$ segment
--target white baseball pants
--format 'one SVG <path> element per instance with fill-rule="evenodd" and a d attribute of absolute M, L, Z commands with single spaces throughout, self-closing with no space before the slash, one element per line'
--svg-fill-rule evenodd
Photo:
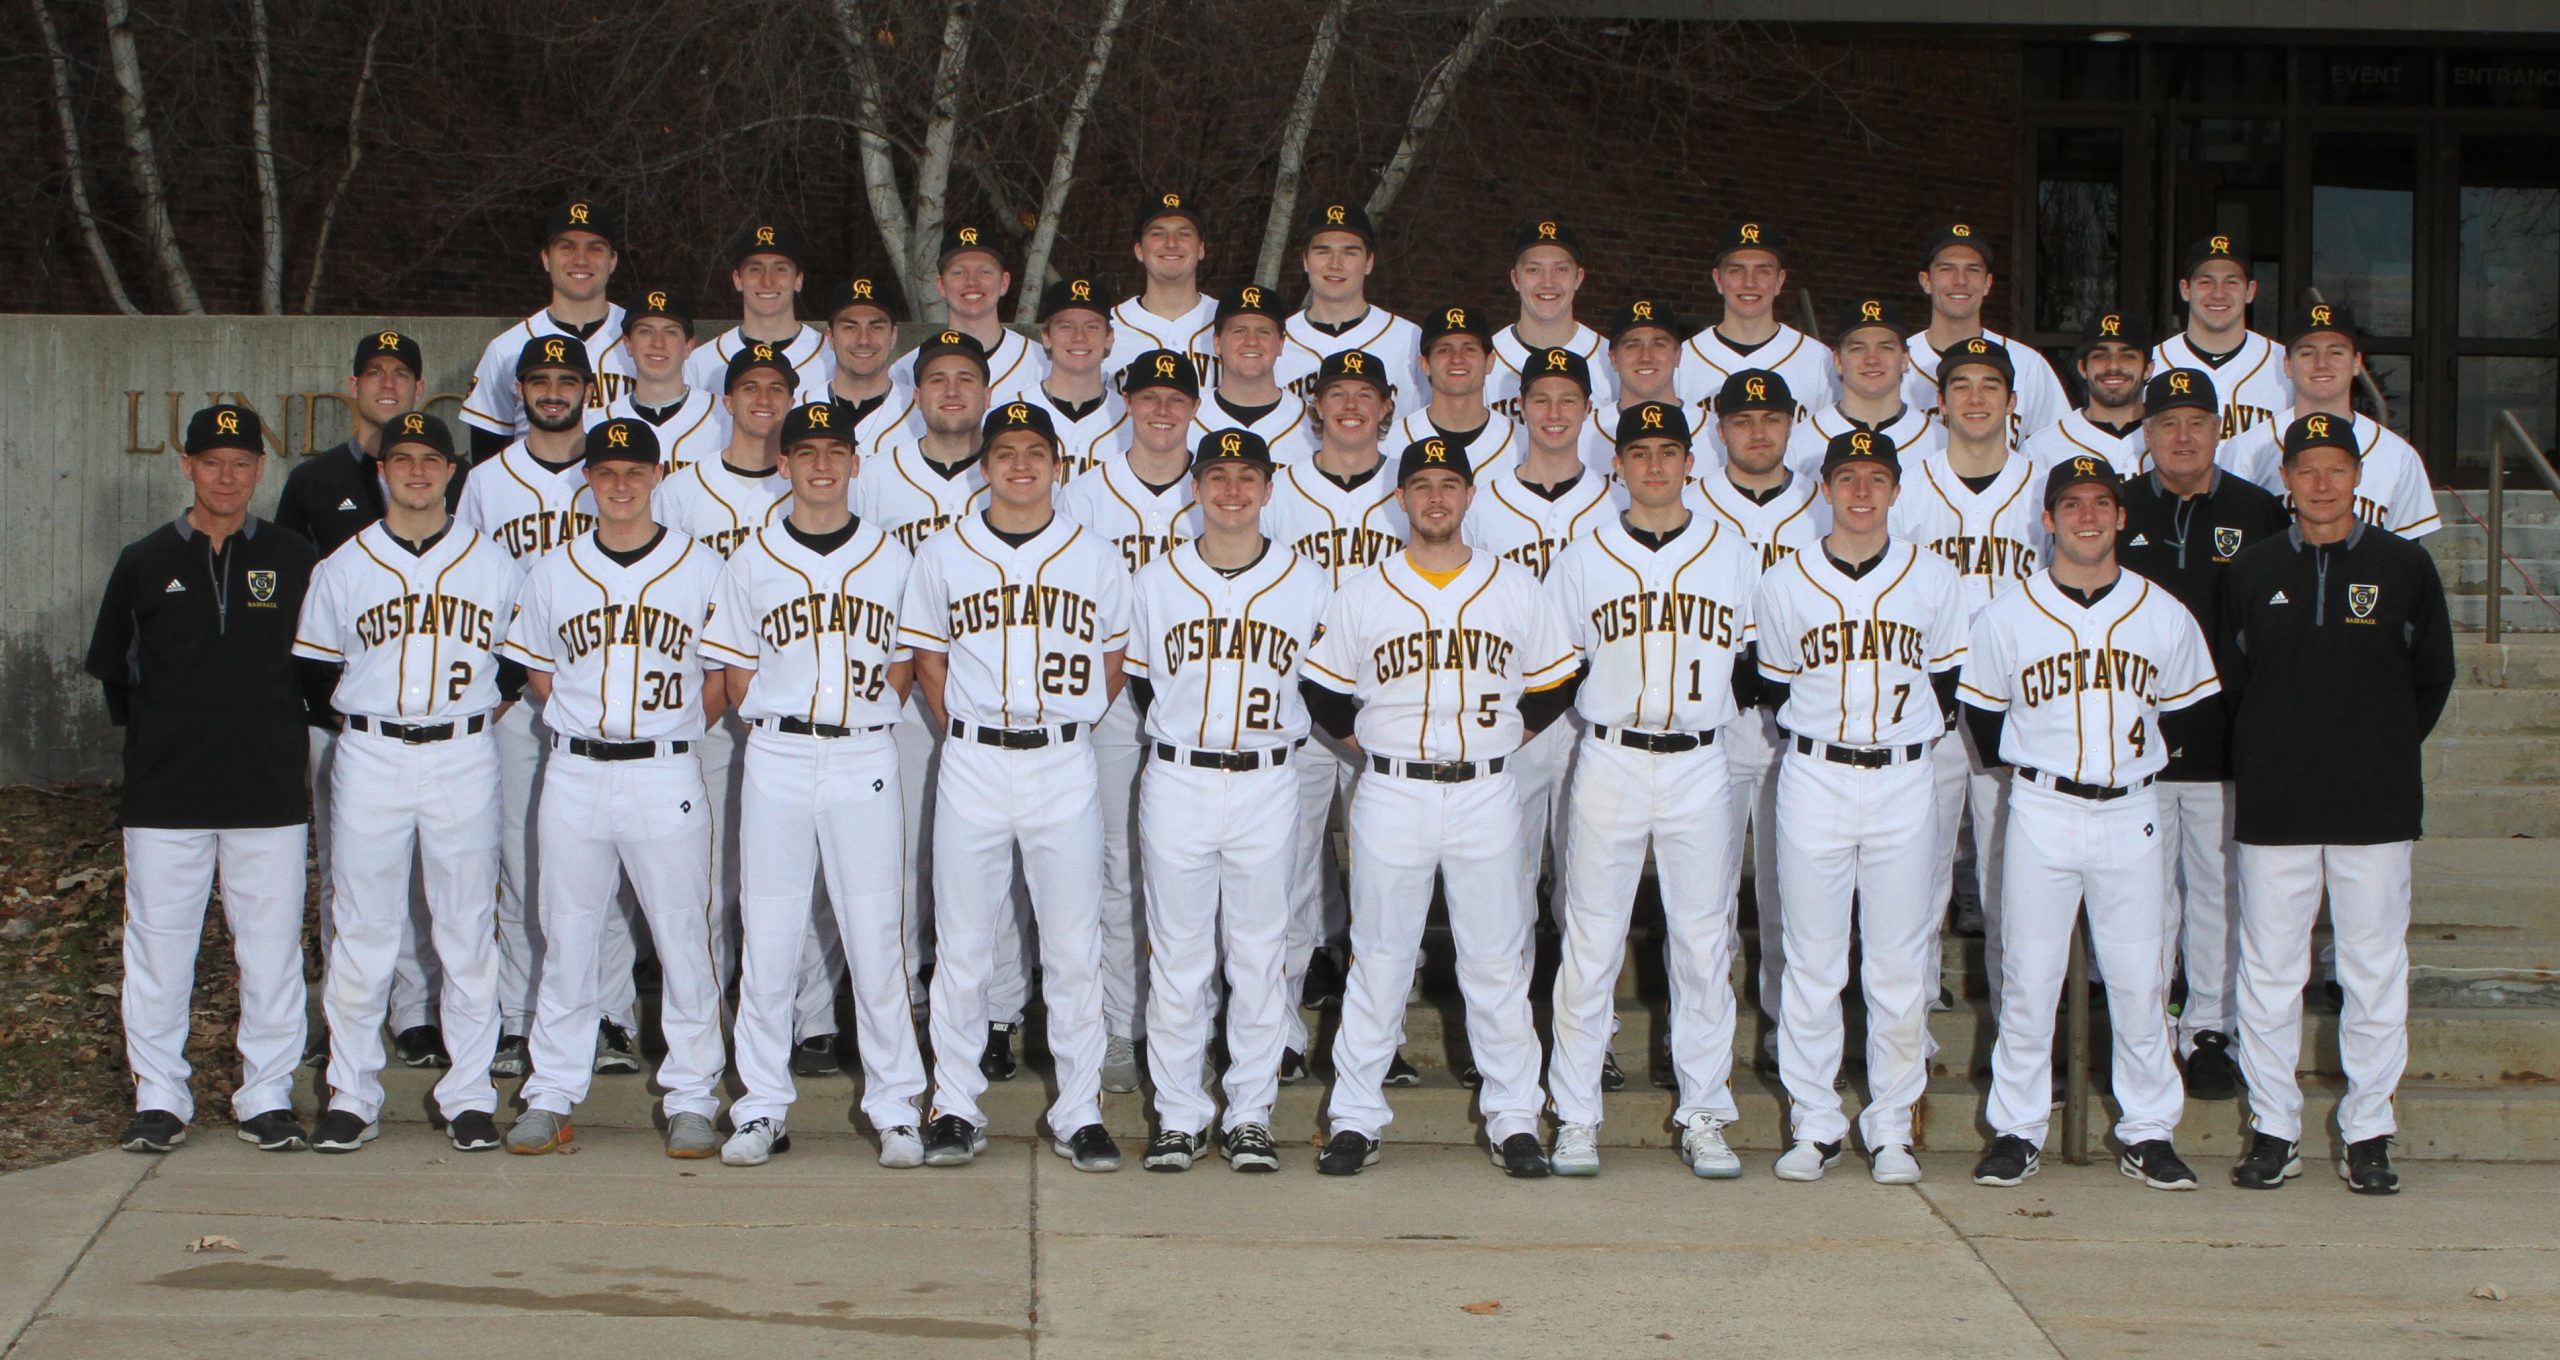
<path fill-rule="evenodd" d="M 2042 1147 L 2049 1125 L 2055 1017 L 2067 968 L 2072 931 L 2085 903 L 2092 949 L 2101 966 L 2112 1034 L 2111 1083 L 2120 1111 L 2115 1133 L 2124 1146 L 2172 1136 L 2186 1100 L 2165 1009 L 2166 983 L 2162 965 L 2167 861 L 2153 785 L 2104 802 L 2074 797 L 2020 776 L 2012 781 L 2007 808 L 2011 843 L 2004 865 L 2003 969 L 1987 1118 L 1992 1129 Z"/>
<path fill-rule="evenodd" d="M 1778 873 L 1787 906 L 1782 920 L 1785 960 L 1779 1031 L 1779 1071 L 1791 1108 L 1792 1138 L 1826 1143 L 1843 1141 L 1848 1127 L 1834 1083 L 1844 1047 L 1841 995 L 1847 981 L 1853 899 L 1867 1017 L 1868 1102 L 1860 1117 L 1860 1133 L 1869 1148 L 1911 1143 L 1911 1108 L 1926 1088 L 1927 1010 L 1942 900 L 1931 896 L 1932 864 L 1943 838 L 1932 790 L 1935 770 L 1928 756 L 1880 768 L 1858 768 L 1794 751 L 1791 745 L 1780 766 L 1777 791 Z"/>
<path fill-rule="evenodd" d="M 1203 1057 L 1217 1017 L 1219 964 L 1223 952 L 1227 1006 L 1224 1128 L 1270 1121 L 1285 1038 L 1284 1015 L 1295 1011 L 1295 997 L 1284 994 L 1286 949 L 1297 838 L 1298 776 L 1287 764 L 1243 772 L 1205 769 L 1149 757 L 1139 792 L 1150 976 L 1147 998 L 1147 1063 L 1162 1128 L 1187 1132 L 1205 1130 L 1217 1109 L 1203 1083 Z M 1318 753 L 1311 743 L 1290 750 L 1291 764 Z"/>
<path fill-rule="evenodd" d="M 902 795 L 895 741 L 888 731 L 827 738 L 757 727 L 749 735 L 743 762 L 743 967 L 734 1036 L 736 1066 L 745 1089 L 730 1109 L 733 1124 L 765 1116 L 785 1123 L 797 1093 L 788 1062 L 794 1037 L 795 994 L 805 987 L 815 884 L 822 880 L 851 969 L 856 1042 L 863 1069 L 862 1110 L 877 1130 L 915 1126 L 925 1079 L 912 1010 L 900 873 Z"/>
<path fill-rule="evenodd" d="M 1102 842 L 1097 770 L 1089 727 L 1070 740 L 1030 750 L 1001 749 L 961 736 L 944 740 L 938 773 L 933 844 L 937 958 L 929 1003 L 934 1052 L 932 1117 L 955 1115 L 976 1126 L 987 1123 L 978 1102 L 987 1082 L 977 1065 L 993 1013 L 990 986 L 1000 935 L 1017 924 L 1010 896 L 1017 847 L 1038 928 L 1048 1045 L 1056 1065 L 1057 1094 L 1047 1113 L 1049 1129 L 1060 1136 L 1100 1120 L 1100 1072 L 1105 1044 L 1100 977 Z"/>
<path fill-rule="evenodd" d="M 1135 855 L 1142 835 L 1136 796 L 1147 745 L 1135 702 L 1123 692 L 1093 729 L 1104 837 L 1101 931 L 1104 1017 L 1108 1034 L 1133 1039 L 1147 1035 L 1147 946 L 1143 894 Z"/>
<path fill-rule="evenodd" d="M 2397 1132 L 2393 1098 L 2406 1065 L 2412 842 L 2366 845 L 2239 846 L 2242 901 L 2237 992 L 2238 1048 L 2254 1128 L 2275 1137 L 2300 1142 L 2303 1104 L 2297 1077 L 2303 989 L 2309 973 L 2311 932 L 2325 891 L 2336 949 L 2336 976 L 2344 996 L 2340 1032 L 2347 1092 L 2337 1112 L 2340 1137 L 2350 1143 Z"/>
<path fill-rule="evenodd" d="M 1615 1017 L 1616 989 L 1649 840 L 1655 855 L 1666 923 L 1665 964 L 1672 981 L 1671 1055 L 1680 1093 L 1674 1123 L 1700 1111 L 1727 1123 L 1738 1117 L 1730 1087 L 1736 1004 L 1731 978 L 1735 881 L 1740 847 L 1729 811 L 1736 792 L 1721 742 L 1685 752 L 1651 754 L 1586 735 L 1577 754 L 1562 866 L 1562 951 L 1553 991 L 1553 1046 L 1546 1082 L 1556 1114 L 1562 1122 L 1598 1125 L 1603 1115 L 1601 1072 Z"/>
<path fill-rule="evenodd" d="M 2157 784 L 2163 842 L 2168 859 L 2164 897 L 2169 910 L 2164 975 L 2175 978 L 2178 957 L 2183 955 L 2187 992 L 2177 1025 L 2181 1053 L 2192 1051 L 2196 1034 L 2231 1031 L 2230 1002 L 2238 966 L 2238 858 L 2233 852 L 2233 810 L 2226 781 L 2163 781 Z"/>
<path fill-rule="evenodd" d="M 546 965 L 540 928 L 539 851 L 533 831 L 545 770 L 549 763 L 550 736 L 530 696 L 508 708 L 494 723 L 500 762 L 500 863 L 496 914 L 499 1008 L 503 1033 L 526 1034 L 535 1010 L 537 978 Z M 636 943 L 616 885 L 608 882 L 597 959 L 598 1014 L 637 1034 Z"/>
<path fill-rule="evenodd" d="M 1929 893 L 1933 911 L 1946 912 L 1953 891 L 1959 827 L 1969 806 L 1974 847 L 1973 872 L 1984 920 L 1985 978 L 1996 1010 L 2003 971 L 2001 929 L 2005 808 L 2009 797 L 2010 771 L 2004 766 L 1986 771 L 1974 750 L 1970 729 L 1962 725 L 1936 742 L 1932 752 L 1939 827 Z M 1942 985 L 1942 950 L 1931 949 L 1925 981 L 1928 999 L 1934 1000 Z"/>
<path fill-rule="evenodd" d="M 408 892 L 405 922 L 389 978 L 387 1020 L 393 1033 L 437 1021 L 433 1002 L 441 984 L 432 948 L 422 948 L 422 936 L 433 935 L 424 892 Z M 310 728 L 307 773 L 313 809 L 311 847 L 319 872 L 319 944 L 324 960 L 333 954 L 337 915 L 335 879 L 333 869 L 334 821 L 334 753 L 339 734 L 323 728 Z M 361 844 L 366 823 L 355 822 L 356 844 Z"/>
<path fill-rule="evenodd" d="M 1319 736 L 1311 736 L 1292 759 L 1298 776 L 1297 850 L 1294 862 L 1284 987 L 1286 1046 L 1305 1054 L 1310 1038 L 1299 1002 L 1315 952 L 1348 935 L 1348 908 L 1343 875 L 1339 873 L 1330 837 L 1338 795 L 1346 815 L 1359 774 L 1359 763 Z"/>
<path fill-rule="evenodd" d="M 912 691 L 900 721 L 892 728 L 898 753 L 905 829 L 902 886 L 911 995 L 926 998 L 925 964 L 935 957 L 934 902 L 930 837 L 944 727 L 934 719 L 919 690 Z M 995 956 L 987 987 L 989 1016 L 994 1021 L 1020 1025 L 1029 982 L 1025 954 L 1027 906 L 1016 892 L 1013 899 L 1014 929 L 997 935 Z M 984 1044 L 983 1031 L 976 1042 Z"/>
<path fill-rule="evenodd" d="M 1330 1100 L 1331 1129 L 1378 1137 L 1392 1119 L 1382 1080 L 1403 1039 L 1406 1008 L 1437 871 L 1445 887 L 1470 1051 L 1483 1080 L 1478 1102 L 1492 1143 L 1536 1128 L 1544 1101 L 1539 1085 L 1540 1046 L 1528 996 L 1527 954 L 1535 911 L 1520 889 L 1521 797 L 1508 771 L 1447 784 L 1371 772 L 1360 778 L 1350 813 L 1352 957 L 1334 1050 L 1336 1081 Z"/>
<path fill-rule="evenodd" d="M 412 861 L 420 867 L 435 956 L 442 962 L 440 1011 L 451 1064 L 435 1085 L 435 1108 L 448 1120 L 465 1111 L 495 1112 L 497 1096 L 488 1072 L 498 1035 L 495 909 L 500 827 L 486 814 L 500 794 L 496 737 L 487 731 L 414 746 L 376 733 L 350 730 L 338 736 L 332 761 L 334 831 L 340 843 L 363 851 L 337 857 L 330 866 L 339 924 L 328 949 L 323 1004 L 330 1030 L 330 1105 L 375 1121 L 382 1105 L 383 1021 L 410 926 Z"/>
<path fill-rule="evenodd" d="M 621 876 L 628 875 L 646 920 L 661 968 L 660 1027 L 668 1051 L 657 1072 L 665 1113 L 717 1116 L 717 1084 L 725 1068 L 718 987 L 711 952 L 710 815 L 699 762 L 691 751 L 632 760 L 598 761 L 555 749 L 546 767 L 538 817 L 540 855 L 538 897 L 544 949 L 536 1012 L 528 1040 L 534 1070 L 519 1093 L 528 1108 L 568 1115 L 590 1089 L 599 1007 L 597 961 Z"/>
<path fill-rule="evenodd" d="M 244 1072 L 231 1100 L 236 1119 L 291 1107 L 294 1074 L 305 1044 L 307 1020 L 301 941 L 305 889 L 306 826 L 212 830 L 125 828 L 126 884 L 121 1009 L 137 1110 L 163 1110 L 190 1121 L 194 1114 L 186 1057 L 195 966 L 209 899 L 218 881 L 242 990 L 236 1041 Z"/>
<path fill-rule="evenodd" d="M 1522 847 L 1524 858 L 1524 894 L 1534 907 L 1537 900 L 1536 887 L 1553 848 L 1559 877 L 1561 872 L 1569 778 L 1585 725 L 1577 714 L 1567 712 L 1526 743 L 1511 759 L 1508 772 L 1520 789 L 1522 801 Z"/>
<path fill-rule="evenodd" d="M 713 819 L 712 877 L 717 925 L 712 937 L 719 986 L 725 998 L 738 981 L 743 920 L 742 860 L 749 842 L 741 830 L 743 763 L 739 756 L 747 729 L 733 712 L 712 725 L 694 750 L 700 758 Z M 808 918 L 810 936 L 800 951 L 793 1030 L 795 1040 L 837 1033 L 834 1005 L 836 971 L 843 963 L 836 931 L 812 902 Z"/>
<path fill-rule="evenodd" d="M 1719 732 L 1718 742 L 1733 790 L 1725 805 L 1729 839 L 1738 851 L 1728 861 L 1724 901 L 1737 903 L 1743 843 L 1747 823 L 1760 959 L 1757 972 L 1758 1008 L 1774 1030 L 1779 1017 L 1785 959 L 1782 902 L 1777 864 L 1776 808 L 1777 770 L 1786 740 L 1770 710 L 1755 708 L 1740 713 Z M 1738 925 L 1729 950 L 1739 952 Z"/>

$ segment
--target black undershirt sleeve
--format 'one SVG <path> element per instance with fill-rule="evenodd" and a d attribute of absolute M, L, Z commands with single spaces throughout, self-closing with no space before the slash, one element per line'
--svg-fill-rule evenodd
<path fill-rule="evenodd" d="M 1953 669 L 1930 674 L 1931 684 L 1948 730 L 1952 730 L 1958 720 L 1959 708 L 1957 692 L 1961 671 Z"/>
<path fill-rule="evenodd" d="M 2215 696 L 2178 709 L 2160 712 L 2156 721 L 2159 738 L 2167 742 L 2169 750 L 2174 753 L 2210 736 L 2213 727 L 2225 720 L 2225 712 Z"/>
<path fill-rule="evenodd" d="M 1337 742 L 1353 740 L 1354 722 L 1358 708 L 1356 698 L 1303 678 L 1300 683 L 1302 698 L 1316 727 Z"/>
<path fill-rule="evenodd" d="M 297 657 L 295 664 L 297 677 L 300 682 L 306 722 L 309 726 L 334 731 L 340 728 L 340 719 L 330 702 L 343 673 L 343 664 Z"/>
<path fill-rule="evenodd" d="M 1757 658 L 1756 643 L 1752 643 L 1736 656 L 1731 679 L 1732 694 L 1738 711 L 1747 711 L 1760 703 L 1761 685 Z"/>
<path fill-rule="evenodd" d="M 1757 694 L 1759 705 L 1774 714 L 1782 711 L 1791 696 L 1791 683 L 1768 679 L 1765 673 L 1757 676 Z"/>
<path fill-rule="evenodd" d="M 1967 704 L 1962 706 L 1962 715 L 1987 768 L 1993 768 L 2003 763 L 1999 758 L 2000 743 L 2005 723 L 2005 712 L 1989 710 Z"/>
<path fill-rule="evenodd" d="M 514 441 L 511 436 L 493 433 L 474 426 L 466 426 L 469 430 L 469 459 L 475 466 L 501 453 Z"/>
<path fill-rule="evenodd" d="M 1146 677 L 1128 675 L 1125 679 L 1125 689 L 1141 718 L 1146 715 L 1154 699 L 1152 684 Z"/>
<path fill-rule="evenodd" d="M 1570 709 L 1588 669 L 1579 666 L 1572 676 L 1562 683 L 1547 689 L 1524 694 L 1520 702 L 1520 709 L 1526 731 L 1524 740 L 1535 737 Z"/>
<path fill-rule="evenodd" d="M 510 658 L 502 656 L 497 658 L 496 688 L 502 701 L 511 703 L 520 700 L 528 684 L 529 673 L 522 664 Z"/>

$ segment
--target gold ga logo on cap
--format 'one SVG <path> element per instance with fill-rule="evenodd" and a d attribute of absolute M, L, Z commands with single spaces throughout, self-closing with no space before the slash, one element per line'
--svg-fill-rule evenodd
<path fill-rule="evenodd" d="M 404 417 L 403 424 L 403 433 L 411 435 L 423 435 L 426 429 L 423 416 L 416 414 L 411 414 Z"/>
<path fill-rule="evenodd" d="M 2108 315 L 2101 318 L 2099 330 L 2102 336 L 2113 338 L 2121 336 L 2121 317 L 2114 315 Z"/>
<path fill-rule="evenodd" d="M 1882 311 L 1882 305 L 1880 301 L 1874 300 L 1865 300 L 1860 305 L 1859 313 L 1862 321 L 1871 322 L 1881 321 Z"/>
<path fill-rule="evenodd" d="M 2314 437 L 2326 438 L 2330 434 L 2329 419 L 2326 415 L 2316 415 L 2309 418 L 2306 423 L 2307 433 Z"/>
<path fill-rule="evenodd" d="M 588 205 L 582 202 L 571 204 L 567 212 L 568 219 L 572 224 L 587 225 L 590 221 L 590 211 Z"/>
<path fill-rule="evenodd" d="M 1425 462 L 1442 463 L 1447 461 L 1447 451 L 1443 441 L 1436 438 L 1424 443 Z"/>
<path fill-rule="evenodd" d="M 2192 385 L 2190 377 L 2183 373 L 2172 373 L 2170 377 L 2170 389 L 2173 394 L 2180 395 L 2190 395 Z"/>
<path fill-rule="evenodd" d="M 1228 456 L 1241 456 L 1243 449 L 1241 434 L 1230 432 L 1221 437 L 1219 447 L 1222 453 Z"/>
<path fill-rule="evenodd" d="M 769 343 L 759 342 L 752 347 L 752 357 L 758 361 L 769 361 L 775 358 L 775 353 Z"/>
<path fill-rule="evenodd" d="M 1168 355 L 1161 355 L 1154 360 L 1153 369 L 1156 376 L 1170 378 L 1175 377 L 1176 367 L 1176 360 L 1174 356 Z"/>
<path fill-rule="evenodd" d="M 1631 305 L 1631 318 L 1638 321 L 1653 321 L 1653 306 L 1650 301 L 1644 301 L 1640 300 Z"/>
<path fill-rule="evenodd" d="M 653 310 L 665 310 L 668 305 L 668 295 L 663 291 L 652 291 L 646 295 L 646 305 Z"/>
<path fill-rule="evenodd" d="M 1746 397 L 1752 400 L 1762 400 L 1766 398 L 1767 392 L 1765 380 L 1757 377 L 1745 379 L 1744 388 Z"/>
<path fill-rule="evenodd" d="M 1345 207 L 1337 204 L 1327 206 L 1324 216 L 1325 221 L 1331 224 L 1342 224 L 1346 222 L 1347 215 Z"/>
<path fill-rule="evenodd" d="M 1872 436 L 1865 432 L 1858 432 L 1851 435 L 1850 446 L 1854 453 L 1863 455 L 1872 453 L 1873 443 Z"/>
<path fill-rule="evenodd" d="M 1342 366 L 1345 372 L 1354 373 L 1365 373 L 1365 355 L 1356 352 L 1345 354 L 1342 359 Z"/>
<path fill-rule="evenodd" d="M 217 431 L 224 434 L 237 434 L 239 430 L 239 421 L 236 412 L 225 410 L 216 413 L 214 424 Z"/>
<path fill-rule="evenodd" d="M 1972 233 L 1969 224 L 1958 223 L 1951 226 L 1950 235 L 1960 238 L 1969 238 Z"/>
<path fill-rule="evenodd" d="M 1449 308 L 1444 313 L 1444 326 L 1454 329 L 1464 327 L 1468 324 L 1466 314 L 1463 308 Z"/>
<path fill-rule="evenodd" d="M 813 428 L 831 428 L 830 410 L 826 405 L 820 404 L 809 407 L 808 422 Z"/>
<path fill-rule="evenodd" d="M 1239 300 L 1242 306 L 1257 308 L 1263 306 L 1262 291 L 1258 286 L 1249 286 L 1240 289 Z"/>
<path fill-rule="evenodd" d="M 2313 306 L 2310 310 L 2311 319 L 2314 324 L 2320 326 L 2326 326 L 2331 324 L 2333 315 L 2331 307 L 2325 304 L 2319 304 Z"/>
<path fill-rule="evenodd" d="M 1548 371 L 1561 372 L 1570 372 L 1569 354 L 1560 348 L 1548 351 L 1545 362 L 1545 367 Z"/>
<path fill-rule="evenodd" d="M 1558 240 L 1558 228 L 1556 223 L 1552 221 L 1541 221 L 1536 226 L 1536 237 L 1541 240 Z"/>
<path fill-rule="evenodd" d="M 1027 426 L 1030 422 L 1031 410 L 1025 403 L 1017 402 L 1007 406 L 1007 419 L 1010 424 Z"/>
<path fill-rule="evenodd" d="M 769 225 L 760 225 L 755 229 L 754 238 L 758 245 L 771 245 L 776 243 L 775 229 Z"/>
<path fill-rule="evenodd" d="M 1740 228 L 1738 234 L 1739 238 L 1742 242 L 1755 245 L 1761 242 L 1761 229 L 1757 223 L 1745 223 Z"/>
<path fill-rule="evenodd" d="M 973 226 L 964 226 L 957 232 L 957 239 L 961 244 L 973 246 L 979 244 L 979 230 Z"/>
<path fill-rule="evenodd" d="M 1161 196 L 1160 205 L 1166 208 L 1178 208 L 1182 206 L 1182 201 L 1179 193 L 1167 193 Z"/>
<path fill-rule="evenodd" d="M 1639 409 L 1640 429 L 1664 429 L 1664 410 L 1659 404 L 1649 403 Z"/>
<path fill-rule="evenodd" d="M 1989 347 L 1985 341 L 1978 337 L 1968 341 L 1966 345 L 1966 353 L 1973 355 L 1983 355 L 1988 353 Z"/>
<path fill-rule="evenodd" d="M 2074 458 L 2073 466 L 2075 475 L 2082 476 L 2095 476 L 2098 470 L 2093 460 L 2085 456 Z"/>
<path fill-rule="evenodd" d="M 853 281 L 851 287 L 851 296 L 857 299 L 868 300 L 874 296 L 874 286 L 871 280 L 864 278 L 858 278 Z"/>
<path fill-rule="evenodd" d="M 2217 234 L 2209 238 L 2208 246 L 2211 251 L 2220 254 L 2228 254 L 2231 250 L 2231 242 L 2229 236 Z"/>
<path fill-rule="evenodd" d="M 946 330 L 938 338 L 937 343 L 944 345 L 959 345 L 962 340 L 960 333 Z"/>
<path fill-rule="evenodd" d="M 1069 294 L 1072 299 L 1080 301 L 1090 301 L 1092 296 L 1092 287 L 1089 281 L 1084 279 L 1077 279 L 1070 282 L 1068 289 Z"/>
<path fill-rule="evenodd" d="M 380 333 L 377 339 L 379 346 L 386 349 L 399 349 L 402 345 L 402 339 L 398 332 L 387 330 Z"/>
<path fill-rule="evenodd" d="M 565 362 L 565 342 L 555 339 L 546 342 L 543 351 L 545 359 L 552 362 Z"/>
<path fill-rule="evenodd" d="M 624 448 L 630 445 L 630 432 L 627 426 L 618 422 L 608 427 L 606 432 L 608 447 Z"/>

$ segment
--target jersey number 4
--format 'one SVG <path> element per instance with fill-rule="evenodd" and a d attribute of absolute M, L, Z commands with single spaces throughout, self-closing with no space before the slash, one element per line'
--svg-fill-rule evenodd
<path fill-rule="evenodd" d="M 2145 753 L 2148 741 L 2144 720 L 2138 716 L 2125 736 L 2135 756 L 2139 757 Z"/>

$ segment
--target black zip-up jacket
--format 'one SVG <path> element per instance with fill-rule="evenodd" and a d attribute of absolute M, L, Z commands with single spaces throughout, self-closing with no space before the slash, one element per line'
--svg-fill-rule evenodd
<path fill-rule="evenodd" d="M 2127 524 L 2116 540 L 2119 563 L 2163 587 L 2191 610 L 2213 650 L 2217 671 L 2228 671 L 2218 585 L 2233 559 L 2248 545 L 2286 533 L 2292 521 L 2278 497 L 2247 481 L 2216 468 L 2207 492 L 2184 500 L 2161 484 L 2155 471 L 2128 481 L 2122 492 Z M 2187 739 L 2173 748 L 2162 779 L 2183 782 L 2206 782 L 2230 779 L 2228 740 L 2232 702 L 2227 693 L 2206 699 L 2187 711 Z"/>
<path fill-rule="evenodd" d="M 2422 833 L 2421 745 L 2444 710 L 2455 676 L 2453 642 L 2441 580 L 2425 547 L 2360 523 L 2338 544 L 2308 545 L 2297 528 L 2242 550 L 2223 577 L 2223 690 L 2234 697 L 2232 741 L 2237 841 L 2258 845 L 2377 844 L 2414 840 Z"/>
<path fill-rule="evenodd" d="M 305 691 L 290 648 L 317 553 L 308 539 L 252 517 L 217 550 L 182 517 L 125 548 L 109 578 L 85 665 L 104 686 L 110 717 L 124 728 L 123 823 L 134 827 L 207 830 L 290 826 L 307 819 Z"/>

